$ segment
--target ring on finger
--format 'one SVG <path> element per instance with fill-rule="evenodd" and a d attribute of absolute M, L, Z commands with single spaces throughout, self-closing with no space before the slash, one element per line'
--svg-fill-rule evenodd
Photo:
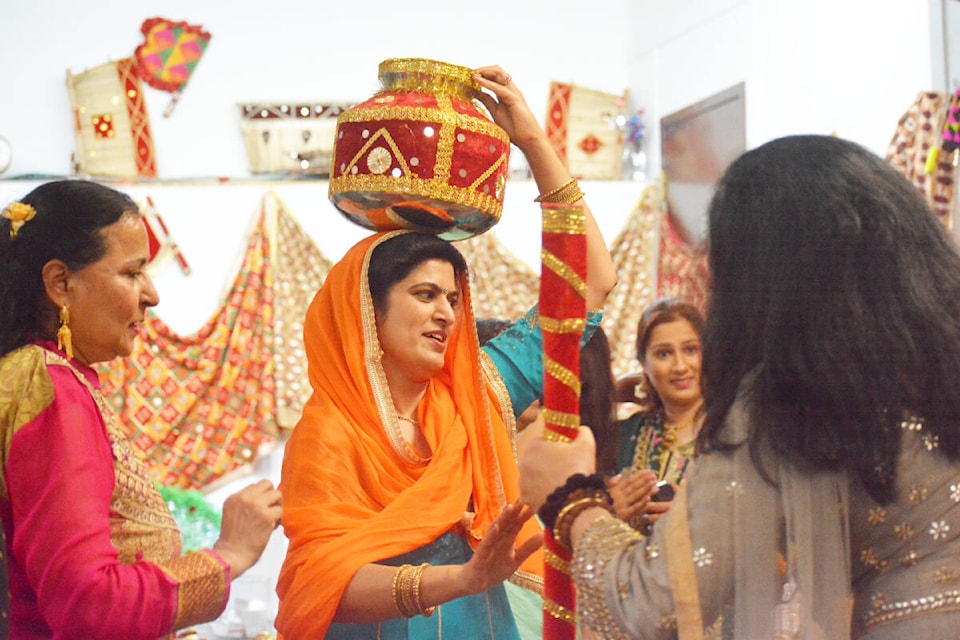
<path fill-rule="evenodd" d="M 512 80 L 512 76 L 508 74 L 504 80 L 502 84 L 509 84 Z"/>

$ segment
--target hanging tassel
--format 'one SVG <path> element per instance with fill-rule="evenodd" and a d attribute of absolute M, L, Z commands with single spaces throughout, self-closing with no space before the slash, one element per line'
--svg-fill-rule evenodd
<path fill-rule="evenodd" d="M 57 332 L 58 349 L 64 350 L 69 360 L 73 360 L 72 341 L 72 334 L 69 327 L 70 315 L 66 303 L 60 308 L 59 315 L 60 326 Z"/>

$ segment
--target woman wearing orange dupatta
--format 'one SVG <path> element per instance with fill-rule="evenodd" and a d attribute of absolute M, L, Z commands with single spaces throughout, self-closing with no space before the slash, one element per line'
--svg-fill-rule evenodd
<path fill-rule="evenodd" d="M 281 602 L 276 627 L 287 640 L 310 638 L 441 638 L 518 638 L 518 633 L 502 582 L 512 576 L 535 587 L 541 569 L 539 528 L 518 501 L 518 476 L 513 446 L 514 406 L 523 409 L 542 392 L 542 349 L 534 312 L 481 351 L 477 340 L 465 262 L 454 246 L 433 236 L 396 232 L 374 235 L 355 245 L 331 271 L 308 311 L 304 332 L 313 394 L 286 448 L 281 485 L 284 495 L 284 529 L 290 543 L 277 588 Z M 481 98 L 493 117 L 525 154 L 543 194 L 570 182 L 570 177 L 509 76 L 497 66 L 478 69 L 476 80 L 495 95 Z M 612 260 L 588 210 L 588 306 L 599 309 L 616 280 Z"/>

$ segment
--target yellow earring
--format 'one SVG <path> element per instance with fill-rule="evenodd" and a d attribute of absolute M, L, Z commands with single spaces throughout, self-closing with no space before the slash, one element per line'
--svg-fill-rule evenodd
<path fill-rule="evenodd" d="M 70 315 L 67 305 L 65 304 L 60 308 L 59 315 L 60 326 L 57 332 L 58 348 L 64 351 L 69 359 L 73 360 L 72 341 L 72 335 L 69 327 Z"/>

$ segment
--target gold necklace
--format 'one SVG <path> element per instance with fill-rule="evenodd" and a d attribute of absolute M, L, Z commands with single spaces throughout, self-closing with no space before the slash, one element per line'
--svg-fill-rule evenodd
<path fill-rule="evenodd" d="M 669 450 L 673 450 L 677 444 L 679 431 L 684 430 L 690 427 L 694 424 L 694 419 L 689 420 L 681 424 L 671 425 L 666 422 L 666 418 L 664 418 L 662 425 L 661 442 L 664 448 Z"/>
<path fill-rule="evenodd" d="M 419 427 L 419 423 L 417 420 L 407 417 L 403 415 L 397 414 L 397 419 L 403 421 L 407 422 L 415 426 L 415 427 Z"/>

